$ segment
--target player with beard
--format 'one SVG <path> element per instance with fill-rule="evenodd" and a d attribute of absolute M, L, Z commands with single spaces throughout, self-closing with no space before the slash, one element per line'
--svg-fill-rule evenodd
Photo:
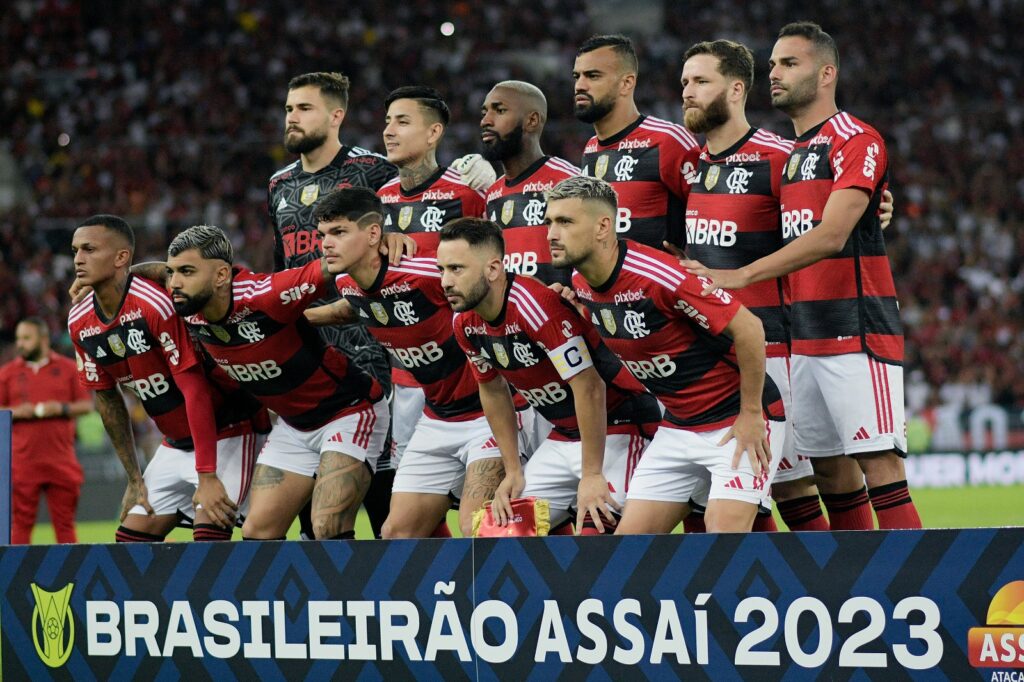
<path fill-rule="evenodd" d="M 770 78 L 772 104 L 791 118 L 797 137 L 784 169 L 780 194 L 783 248 L 737 269 L 710 268 L 695 260 L 689 263 L 689 271 L 710 279 L 707 288 L 741 289 L 788 274 L 791 292 L 792 348 L 791 378 L 796 452 L 810 456 L 833 529 L 872 529 L 872 505 L 881 528 L 921 528 L 920 520 L 909 494 L 902 457 L 906 450 L 902 375 L 903 335 L 894 283 L 877 212 L 888 178 L 888 158 L 883 137 L 869 125 L 838 109 L 835 102 L 840 59 L 834 40 L 815 23 L 801 22 L 784 26 L 772 51 Z"/>
<path fill-rule="evenodd" d="M 562 180 L 580 174 L 579 169 L 561 158 L 545 155 L 541 148 L 540 140 L 547 117 L 547 101 L 538 87 L 522 81 L 509 80 L 497 83 L 487 95 L 483 104 L 480 125 L 481 147 L 484 159 L 502 164 L 504 174 L 487 191 L 487 216 L 502 228 L 505 242 L 505 268 L 510 271 L 535 277 L 548 284 L 555 282 L 568 284 L 568 272 L 551 267 L 543 218 L 546 205 L 544 193 Z"/>
<path fill-rule="evenodd" d="M 77 283 L 89 291 L 69 312 L 68 328 L 76 353 L 80 382 L 96 392 L 96 406 L 115 451 L 130 478 L 122 504 L 116 542 L 160 542 L 181 520 L 194 518 L 193 533 L 195 540 L 229 540 L 238 515 L 244 515 L 256 453 L 264 438 L 253 431 L 265 432 L 269 419 L 252 399 L 207 377 L 202 359 L 165 290 L 129 272 L 135 243 L 132 228 L 119 216 L 95 215 L 82 222 L 74 233 L 72 245 Z M 133 391 L 164 437 L 143 475 L 140 471 L 130 419 L 118 386 Z"/>
<path fill-rule="evenodd" d="M 574 268 L 573 285 L 577 300 L 586 308 L 605 343 L 648 390 L 655 394 L 665 407 L 664 420 L 632 478 L 625 512 L 617 533 L 669 533 L 688 512 L 692 501 L 707 498 L 707 527 L 714 532 L 749 532 L 778 465 L 770 452 L 781 447 L 785 427 L 781 397 L 774 383 L 765 377 L 765 339 L 761 321 L 725 291 L 704 299 L 699 279 L 685 274 L 673 256 L 629 240 L 618 239 L 615 233 L 616 197 L 609 183 L 590 177 L 576 177 L 565 180 L 549 193 L 547 220 L 553 262 L 560 267 Z"/>
<path fill-rule="evenodd" d="M 753 55 L 745 46 L 725 39 L 695 44 L 685 54 L 681 80 L 685 126 L 693 133 L 705 135 L 706 140 L 686 207 L 687 255 L 712 267 L 741 267 L 782 247 L 779 198 L 782 173 L 793 144 L 768 131 L 750 126 L 745 115 L 745 103 L 754 79 Z M 774 452 L 780 463 L 771 490 L 781 515 L 791 530 L 828 530 L 813 479 L 814 473 L 808 457 L 798 457 L 793 450 L 792 417 L 789 382 L 789 340 L 783 278 L 776 278 L 736 291 L 736 297 L 761 320 L 766 334 L 766 370 L 782 394 L 787 414 L 786 435 L 781 451 Z M 758 516 L 754 530 L 775 530 L 770 510 Z M 699 515 L 693 512 L 686 520 L 687 530 L 696 529 Z"/>
<path fill-rule="evenodd" d="M 567 530 L 572 506 L 577 506 L 576 531 L 586 534 L 601 533 L 615 525 L 615 511 L 620 511 L 633 471 L 661 416 L 657 400 L 644 390 L 603 342 L 592 324 L 569 303 L 536 279 L 506 272 L 502 264 L 503 246 L 500 227 L 487 220 L 465 218 L 451 223 L 443 229 L 437 258 L 447 299 L 457 314 L 453 326 L 460 346 L 473 363 L 483 407 L 502 455 L 506 475 L 496 492 L 493 508 L 501 525 L 511 516 L 510 499 L 521 495 L 549 499 L 552 531 Z M 518 458 L 516 416 L 508 385 L 513 387 L 554 427 L 547 439 L 537 448 L 523 471 Z"/>
<path fill-rule="evenodd" d="M 437 165 L 436 153 L 450 120 L 449 108 L 436 89 L 420 86 L 405 86 L 392 91 L 385 100 L 386 117 L 383 138 L 388 160 L 399 168 L 399 174 L 376 192 L 384 205 L 384 232 L 409 235 L 419 246 L 418 255 L 432 256 L 436 254 L 439 230 L 446 223 L 463 216 L 483 216 L 485 206 L 483 193 L 469 186 L 455 169 Z M 392 380 L 394 385 L 392 456 L 397 467 L 424 410 L 424 391 L 408 370 L 392 359 Z M 447 526 L 438 530 L 443 535 Z"/>
<path fill-rule="evenodd" d="M 700 147 L 695 138 L 682 126 L 650 116 L 640 114 L 633 98 L 638 75 L 638 63 L 631 39 L 621 35 L 592 36 L 579 47 L 573 69 L 575 88 L 574 112 L 577 119 L 594 126 L 595 135 L 586 144 L 582 160 L 583 174 L 610 181 L 620 199 L 615 231 L 621 236 L 660 249 L 665 241 L 683 246 L 684 207 L 699 158 Z"/>
<path fill-rule="evenodd" d="M 373 467 L 384 448 L 390 417 L 380 384 L 333 347 L 327 346 L 302 315 L 331 278 L 322 259 L 266 276 L 233 266 L 232 244 L 218 227 L 194 226 L 177 235 L 169 246 L 165 274 L 176 311 L 218 366 L 279 418 L 257 460 L 253 478 L 250 510 L 243 526 L 244 539 L 282 540 L 300 509 L 311 498 L 313 535 L 318 539 L 353 539 L 356 513 L 370 483 Z"/>

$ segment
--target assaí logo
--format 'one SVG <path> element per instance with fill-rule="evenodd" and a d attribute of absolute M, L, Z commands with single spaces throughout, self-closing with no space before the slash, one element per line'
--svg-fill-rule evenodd
<path fill-rule="evenodd" d="M 1003 586 L 991 600 L 986 619 L 986 626 L 971 628 L 968 633 L 968 649 L 969 661 L 972 666 L 984 668 L 1024 669 L 1024 580 L 1011 582 Z M 992 680 L 1024 680 L 1024 674 L 1018 673 L 994 674 Z"/>
<path fill-rule="evenodd" d="M 65 664 L 73 650 L 75 637 L 75 622 L 70 606 L 70 599 L 75 583 L 70 583 L 57 592 L 49 592 L 32 583 L 31 588 L 35 601 L 31 626 L 33 641 L 37 654 L 44 664 L 52 668 L 58 668 Z"/>

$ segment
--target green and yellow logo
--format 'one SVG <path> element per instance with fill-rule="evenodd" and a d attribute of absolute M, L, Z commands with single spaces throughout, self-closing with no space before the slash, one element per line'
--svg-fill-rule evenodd
<path fill-rule="evenodd" d="M 57 592 L 48 592 L 32 582 L 31 587 L 35 600 L 35 605 L 32 615 L 32 636 L 36 651 L 41 660 L 49 667 L 54 668 L 64 665 L 70 656 L 74 645 L 75 629 L 74 617 L 70 608 L 70 599 L 75 583 L 70 583 Z"/>

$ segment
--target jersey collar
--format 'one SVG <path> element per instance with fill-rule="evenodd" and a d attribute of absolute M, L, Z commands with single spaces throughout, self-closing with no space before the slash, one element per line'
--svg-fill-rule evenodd
<path fill-rule="evenodd" d="M 505 176 L 504 180 L 506 188 L 511 188 L 523 182 L 545 165 L 551 157 L 548 155 L 543 155 L 533 163 L 524 171 L 514 178 L 509 178 Z"/>
<path fill-rule="evenodd" d="M 843 111 L 839 110 L 834 114 L 807 131 L 802 135 L 796 138 L 795 142 L 804 142 L 812 138 L 817 135 L 821 128 L 833 118 Z"/>
<path fill-rule="evenodd" d="M 129 292 L 134 275 L 129 272 L 121 298 L 112 316 L 108 319 L 103 313 L 99 303 L 98 298 L 94 292 L 93 301 L 94 312 L 99 320 L 105 325 L 109 325 L 116 320 L 123 307 Z"/>
<path fill-rule="evenodd" d="M 708 149 L 708 155 L 711 161 L 721 161 L 736 153 L 743 145 L 747 143 L 757 130 L 755 127 L 750 127 L 748 131 L 734 144 L 725 150 L 717 154 L 712 154 Z"/>
<path fill-rule="evenodd" d="M 619 132 L 604 140 L 598 139 L 597 141 L 600 146 L 607 146 L 619 142 L 639 127 L 647 117 L 646 115 L 640 115 L 634 122 L 628 125 Z"/>
<path fill-rule="evenodd" d="M 399 190 L 402 197 L 409 198 L 419 195 L 425 191 L 438 180 L 440 179 L 447 170 L 447 166 L 439 166 L 429 177 L 420 184 L 407 191 L 399 184 Z"/>
<path fill-rule="evenodd" d="M 606 293 L 613 287 L 621 271 L 628 248 L 628 241 L 620 239 L 617 243 L 618 245 L 618 254 L 615 267 L 607 280 L 602 285 L 590 287 L 597 293 Z"/>

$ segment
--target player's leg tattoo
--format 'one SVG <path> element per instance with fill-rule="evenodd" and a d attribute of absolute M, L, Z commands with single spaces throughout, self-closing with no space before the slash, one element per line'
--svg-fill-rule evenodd
<path fill-rule="evenodd" d="M 468 465 L 460 503 L 459 516 L 459 523 L 461 531 L 464 537 L 472 537 L 472 523 L 473 513 L 483 507 L 484 503 L 493 499 L 496 489 L 506 475 L 501 458 L 488 458 L 475 461 Z"/>
<path fill-rule="evenodd" d="M 312 498 L 312 513 L 314 534 L 317 539 L 330 538 L 353 529 L 359 507 L 369 487 L 371 479 L 370 471 L 364 462 L 344 454 L 333 452 L 326 452 L 322 454 Z"/>
<path fill-rule="evenodd" d="M 251 490 L 272 488 L 280 484 L 284 478 L 284 471 L 265 464 L 257 464 L 255 468 L 251 485 Z"/>

